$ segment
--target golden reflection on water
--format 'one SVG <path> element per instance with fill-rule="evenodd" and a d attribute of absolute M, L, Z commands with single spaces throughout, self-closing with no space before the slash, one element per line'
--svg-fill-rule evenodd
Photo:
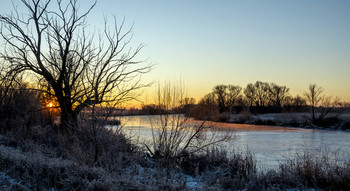
<path fill-rule="evenodd" d="M 308 129 L 298 128 L 292 127 L 272 126 L 264 125 L 260 125 L 240 124 L 228 123 L 218 122 L 214 122 L 208 121 L 204 123 L 206 124 L 204 125 L 212 127 L 214 129 L 223 129 L 241 131 L 316 131 L 318 130 Z M 203 121 L 197 120 L 191 120 L 191 123 L 194 123 L 199 125 L 204 122 Z"/>

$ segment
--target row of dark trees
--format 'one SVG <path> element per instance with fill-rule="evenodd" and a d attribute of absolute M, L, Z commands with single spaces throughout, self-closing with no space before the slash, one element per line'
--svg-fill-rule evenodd
<path fill-rule="evenodd" d="M 220 113 L 227 112 L 233 113 L 237 113 L 241 112 L 245 108 L 249 108 L 250 112 L 255 113 L 273 113 L 285 111 L 291 112 L 292 111 L 296 112 L 301 111 L 306 107 L 307 100 L 298 95 L 293 97 L 289 92 L 289 88 L 285 86 L 281 86 L 274 83 L 270 83 L 258 81 L 254 84 L 250 83 L 243 89 L 242 87 L 234 85 L 218 85 L 214 87 L 212 91 L 206 95 L 199 101 L 198 105 L 216 105 L 217 109 Z"/>
<path fill-rule="evenodd" d="M 185 113 L 199 119 L 204 119 L 210 116 L 226 113 L 227 114 L 235 114 L 243 112 L 247 112 L 255 114 L 290 112 L 311 112 L 312 121 L 321 120 L 331 113 L 336 113 L 342 110 L 341 108 L 346 108 L 346 104 L 341 102 L 338 98 L 333 98 L 323 94 L 323 88 L 314 84 L 310 84 L 308 89 L 303 96 L 298 95 L 292 96 L 289 92 L 289 88 L 285 86 L 272 83 L 257 81 L 258 82 L 248 84 L 245 88 L 235 85 L 218 85 L 214 87 L 212 91 L 199 100 L 198 104 L 191 103 L 184 106 L 185 110 Z M 191 106 L 192 109 L 187 109 Z"/>
<path fill-rule="evenodd" d="M 331 113 L 338 113 L 349 106 L 337 99 L 323 94 L 323 88 L 314 84 L 310 84 L 308 89 L 303 96 L 298 95 L 292 96 L 289 92 L 290 89 L 288 87 L 266 82 L 258 81 L 254 83 L 249 83 L 245 88 L 235 85 L 218 85 L 214 87 L 212 91 L 199 100 L 197 104 L 194 98 L 185 97 L 177 108 L 167 108 L 160 104 L 143 105 L 141 110 L 138 110 L 138 114 L 165 114 L 170 112 L 174 113 L 184 113 L 188 115 L 199 119 L 203 119 L 220 114 L 235 114 L 243 112 L 247 112 L 255 114 L 290 112 L 311 112 L 312 120 L 313 121 L 322 119 Z"/>

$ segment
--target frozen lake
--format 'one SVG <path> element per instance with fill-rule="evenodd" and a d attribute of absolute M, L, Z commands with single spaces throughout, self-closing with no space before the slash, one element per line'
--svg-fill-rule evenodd
<path fill-rule="evenodd" d="M 325 130 L 320 130 L 284 127 L 270 126 L 252 125 L 240 124 L 212 123 L 211 125 L 217 128 L 223 128 L 234 132 L 237 138 L 225 144 L 225 148 L 229 151 L 236 149 L 245 151 L 247 149 L 252 152 L 258 161 L 268 167 L 276 167 L 279 161 L 283 161 L 287 157 L 293 153 L 298 149 L 320 150 L 326 147 L 333 151 L 337 151 L 340 158 L 345 160 L 349 160 L 350 142 L 350 132 Z M 150 121 L 156 120 L 160 116 L 127 116 L 119 118 L 124 126 L 123 129 L 126 134 L 141 142 L 144 140 L 151 139 L 152 135 L 152 130 Z M 266 166 L 262 166 L 263 169 Z"/>

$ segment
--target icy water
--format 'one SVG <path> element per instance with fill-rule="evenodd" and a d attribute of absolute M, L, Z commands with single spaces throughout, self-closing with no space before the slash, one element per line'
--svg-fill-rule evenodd
<path fill-rule="evenodd" d="M 332 152 L 336 151 L 340 158 L 344 160 L 349 160 L 350 146 L 350 132 L 326 130 L 317 130 L 297 128 L 269 126 L 240 124 L 212 123 L 211 125 L 217 128 L 233 131 L 237 138 L 225 144 L 225 148 L 230 152 L 234 149 L 244 151 L 248 150 L 253 153 L 259 163 L 261 168 L 266 168 L 277 167 L 279 162 L 292 154 L 297 150 L 307 149 L 311 151 L 317 151 L 326 147 Z M 133 139 L 140 142 L 151 139 L 152 135 L 152 130 L 150 121 L 156 120 L 160 116 L 128 116 L 126 117 L 121 117 L 120 120 L 124 126 L 123 129 L 126 134 L 132 136 Z"/>

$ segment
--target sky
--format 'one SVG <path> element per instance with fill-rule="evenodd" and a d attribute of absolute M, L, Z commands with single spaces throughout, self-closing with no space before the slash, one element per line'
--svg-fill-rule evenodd
<path fill-rule="evenodd" d="M 215 85 L 222 84 L 232 84 L 244 87 L 249 83 L 254 83 L 258 81 L 271 82 L 289 87 L 292 95 L 303 95 L 311 82 L 323 87 L 326 95 L 339 97 L 343 100 L 350 101 L 350 1 L 344 0 L 242 0 L 179 0 L 175 1 L 147 0 L 98 0 L 96 6 L 88 17 L 88 23 L 98 28 L 102 28 L 103 17 L 112 18 L 114 14 L 120 22 L 125 17 L 126 27 L 133 25 L 133 39 L 132 43 L 136 46 L 141 43 L 146 45 L 139 56 L 154 65 L 153 70 L 142 79 L 146 82 L 157 82 L 182 80 L 185 84 L 188 95 L 198 100 L 205 94 L 210 92 Z M 11 6 L 11 1 L 2 2 L 1 13 Z M 93 0 L 85 0 L 80 2 L 82 10 Z M 146 90 L 147 97 L 152 97 L 152 87 Z"/>

